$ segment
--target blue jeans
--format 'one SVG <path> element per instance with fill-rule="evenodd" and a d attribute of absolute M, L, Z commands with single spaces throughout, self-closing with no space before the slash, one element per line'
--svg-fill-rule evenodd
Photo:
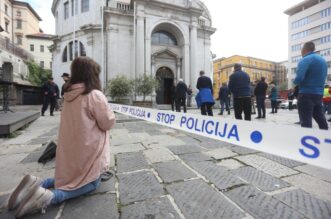
<path fill-rule="evenodd" d="M 265 101 L 265 96 L 256 96 L 257 107 L 258 115 L 259 118 L 265 118 L 266 114 Z"/>
<path fill-rule="evenodd" d="M 221 114 L 223 114 L 224 110 L 224 105 L 226 109 L 226 112 L 227 110 L 229 114 L 230 112 L 229 100 L 227 99 L 223 100 L 220 100 L 221 108 Z"/>
<path fill-rule="evenodd" d="M 102 178 L 98 178 L 98 179 L 82 187 L 75 190 L 68 191 L 55 189 L 53 190 L 52 191 L 54 196 L 51 202 L 51 204 L 59 204 L 66 200 L 78 197 L 85 194 L 89 193 L 93 191 L 100 185 L 101 179 Z M 54 178 L 49 178 L 47 179 L 46 179 L 42 182 L 41 187 L 48 189 L 54 188 L 54 184 L 55 182 Z"/>
<path fill-rule="evenodd" d="M 323 109 L 322 100 L 323 96 L 322 95 L 312 94 L 299 94 L 298 101 L 298 109 L 301 125 L 303 127 L 311 128 L 312 126 L 312 117 L 317 122 L 320 129 L 328 130 L 328 126 L 324 113 Z"/>

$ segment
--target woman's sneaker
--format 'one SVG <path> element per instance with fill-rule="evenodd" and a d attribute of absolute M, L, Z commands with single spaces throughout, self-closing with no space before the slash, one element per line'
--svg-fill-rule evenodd
<path fill-rule="evenodd" d="M 25 175 L 19 184 L 11 194 L 10 197 L 8 201 L 8 210 L 13 210 L 18 207 L 21 202 L 30 191 L 37 185 L 39 186 L 40 185 L 42 181 L 40 178 L 30 175 Z"/>
<path fill-rule="evenodd" d="M 21 203 L 17 211 L 15 216 L 16 218 L 20 218 L 28 214 L 30 214 L 39 211 L 40 209 L 42 213 L 45 213 L 45 209 L 49 206 L 54 195 L 53 194 L 50 190 L 45 189 L 39 186 L 37 186 L 32 190 L 30 192 Z"/>

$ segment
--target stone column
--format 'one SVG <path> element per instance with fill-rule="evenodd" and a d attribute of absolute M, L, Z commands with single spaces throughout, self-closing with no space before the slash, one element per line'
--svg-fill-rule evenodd
<path fill-rule="evenodd" d="M 183 61 L 184 71 L 185 72 L 183 76 L 185 78 L 183 78 L 188 85 L 191 83 L 190 74 L 190 50 L 189 45 L 188 43 L 184 45 L 184 57 Z M 192 83 L 191 85 L 193 86 Z"/>
<path fill-rule="evenodd" d="M 155 58 L 153 57 L 151 61 L 151 74 L 154 74 L 156 77 L 155 63 Z"/>
<path fill-rule="evenodd" d="M 142 16 L 137 16 L 137 30 L 136 49 L 136 67 L 137 65 L 136 74 L 137 76 L 145 73 L 145 33 L 144 29 L 145 29 L 144 21 L 144 17 Z"/>
<path fill-rule="evenodd" d="M 196 66 L 197 60 L 197 23 L 196 21 L 193 21 L 191 26 L 190 39 L 190 56 L 191 60 L 190 61 L 191 71 L 190 84 L 193 85 L 195 78 L 196 75 L 198 75 L 197 64 Z"/>
<path fill-rule="evenodd" d="M 150 75 L 152 73 L 151 70 L 151 38 L 149 37 L 147 37 L 145 41 L 145 46 L 146 50 L 145 57 L 145 69 L 146 67 L 145 71 L 147 75 Z"/>
<path fill-rule="evenodd" d="M 177 58 L 177 82 L 178 80 L 178 79 L 183 78 L 181 74 L 181 59 L 179 58 Z"/>

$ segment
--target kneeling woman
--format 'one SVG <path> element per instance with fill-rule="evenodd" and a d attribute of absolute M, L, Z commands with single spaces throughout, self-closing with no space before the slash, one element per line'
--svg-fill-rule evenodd
<path fill-rule="evenodd" d="M 100 67 L 96 62 L 89 58 L 85 57 L 78 57 L 73 62 L 71 66 L 71 79 L 69 84 L 66 89 L 64 96 L 64 104 L 61 118 L 56 156 L 55 178 L 51 178 L 44 180 L 29 175 L 25 176 L 21 182 L 11 195 L 8 204 L 9 211 L 18 207 L 15 217 L 19 218 L 25 215 L 38 210 L 44 210 L 49 204 L 58 204 L 68 199 L 74 198 L 88 193 L 95 190 L 100 184 L 100 177 L 102 173 L 108 170 L 110 158 L 109 145 L 109 131 L 113 126 L 115 122 L 115 116 L 113 112 L 110 108 L 106 97 L 101 91 L 101 86 L 99 78 L 100 71 Z"/>

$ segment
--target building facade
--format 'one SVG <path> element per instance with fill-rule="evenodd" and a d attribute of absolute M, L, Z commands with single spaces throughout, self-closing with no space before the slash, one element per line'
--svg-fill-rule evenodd
<path fill-rule="evenodd" d="M 288 62 L 287 60 L 282 62 L 276 63 L 275 76 L 275 82 L 278 86 L 279 90 L 287 90 L 288 88 Z"/>
<path fill-rule="evenodd" d="M 52 53 L 49 48 L 51 48 L 53 44 L 53 41 L 54 35 L 45 34 L 41 33 L 37 33 L 37 34 L 26 35 L 27 41 L 27 43 L 29 47 L 29 52 L 33 55 L 35 63 L 36 62 L 41 67 L 47 69 L 52 69 Z"/>
<path fill-rule="evenodd" d="M 54 51 L 53 72 L 58 74 L 54 79 L 61 83 L 60 75 L 64 72 L 69 72 L 70 64 L 74 57 L 87 55 L 97 61 L 102 66 L 102 83 L 105 88 L 107 81 L 118 75 L 125 75 L 132 79 L 144 74 L 156 76 L 159 80 L 161 87 L 156 94 L 156 104 L 170 104 L 170 88 L 174 81 L 182 77 L 188 85 L 195 86 L 200 70 L 204 70 L 208 76 L 212 76 L 212 55 L 210 49 L 210 36 L 215 32 L 209 11 L 200 0 L 125 0 L 118 1 L 114 0 L 102 1 L 81 0 L 63 1 L 54 0 L 52 10 L 56 20 L 56 33 L 57 37 L 54 43 Z"/>
<path fill-rule="evenodd" d="M 250 76 L 251 82 L 259 81 L 261 77 L 265 77 L 267 83 L 275 82 L 276 69 L 278 65 L 277 63 L 270 61 L 251 57 L 247 57 L 238 55 L 235 55 L 228 58 L 224 58 L 218 59 L 214 61 L 214 95 L 216 96 L 218 95 L 218 91 L 222 83 L 228 83 L 230 75 L 234 72 L 234 65 L 239 62 L 243 67 L 243 71 L 247 72 Z"/>
<path fill-rule="evenodd" d="M 288 9 L 283 13 L 289 15 L 288 25 L 289 31 L 289 60 L 288 58 L 289 70 L 288 78 L 289 88 L 293 87 L 293 81 L 295 77 L 296 70 L 298 63 L 302 57 L 301 54 L 301 50 L 304 43 L 310 41 L 314 42 L 316 46 L 316 52 L 322 55 L 326 60 L 328 64 L 328 83 L 331 84 L 331 0 L 306 0 Z"/>

